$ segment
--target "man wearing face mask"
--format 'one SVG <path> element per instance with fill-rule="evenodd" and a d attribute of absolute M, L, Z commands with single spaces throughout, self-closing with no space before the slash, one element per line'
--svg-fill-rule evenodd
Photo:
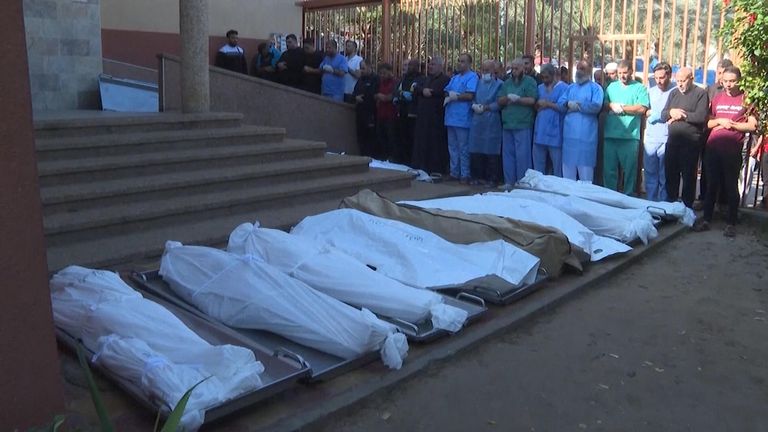
<path fill-rule="evenodd" d="M 556 78 L 556 68 L 551 64 L 543 64 L 539 75 L 542 82 L 538 87 L 538 100 L 536 104 L 537 113 L 534 130 L 533 161 L 534 169 L 546 174 L 547 158 L 551 161 L 554 175 L 562 178 L 562 136 L 563 116 L 566 109 L 556 103 L 569 86 Z"/>
<path fill-rule="evenodd" d="M 531 77 L 525 74 L 524 63 L 523 59 L 517 59 L 512 62 L 512 77 L 501 86 L 497 95 L 497 103 L 502 107 L 502 121 L 503 125 L 502 142 L 502 160 L 505 183 L 503 187 L 509 189 L 524 176 L 526 171 L 532 167 L 532 132 L 535 112 L 533 107 L 536 103 L 537 91 L 536 81 Z"/>
<path fill-rule="evenodd" d="M 623 194 L 634 195 L 637 175 L 637 161 L 639 152 L 640 122 L 650 104 L 647 90 L 642 84 L 634 80 L 632 66 L 629 60 L 622 60 L 617 68 L 618 80 L 609 84 L 605 91 L 605 103 L 604 108 L 607 114 L 604 130 L 603 155 L 603 186 L 618 191 L 618 171 L 620 166 L 624 175 Z"/>
<path fill-rule="evenodd" d="M 414 168 L 422 169 L 430 173 L 445 173 L 448 163 L 446 127 L 444 125 L 444 98 L 446 94 L 444 90 L 450 79 L 444 72 L 444 61 L 442 57 L 434 56 L 428 63 L 428 76 L 417 79 L 412 89 L 416 99 L 416 110 L 417 114 L 415 126 L 414 151 L 412 161 Z"/>
<path fill-rule="evenodd" d="M 563 178 L 593 182 L 594 170 L 597 160 L 598 128 L 598 116 L 602 109 L 604 95 L 602 87 L 598 84 L 591 81 L 591 67 L 588 61 L 584 60 L 577 62 L 575 80 L 558 100 L 557 104 L 566 111 L 563 123 L 563 144 L 562 148 Z"/>
<path fill-rule="evenodd" d="M 499 165 L 502 137 L 502 130 L 500 116 L 500 110 L 496 96 L 503 82 L 496 78 L 497 66 L 496 62 L 492 60 L 486 60 L 482 65 L 482 77 L 477 89 L 472 107 L 473 113 L 469 141 L 470 161 L 473 184 L 483 184 L 490 187 L 495 186 L 498 181 Z"/>
<path fill-rule="evenodd" d="M 693 72 L 691 68 L 683 67 L 676 74 L 677 87 L 671 92 L 666 104 L 661 113 L 661 120 L 668 123 L 668 137 L 665 153 L 665 167 L 667 200 L 671 202 L 677 201 L 680 196 L 684 204 L 689 208 L 693 205 L 696 189 L 697 168 L 703 132 L 708 118 L 708 112 L 709 102 L 707 92 L 693 84 Z M 682 178 L 682 195 L 680 189 Z"/>

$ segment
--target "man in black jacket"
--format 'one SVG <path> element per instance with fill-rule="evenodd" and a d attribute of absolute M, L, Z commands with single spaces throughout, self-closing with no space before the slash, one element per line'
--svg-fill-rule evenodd
<path fill-rule="evenodd" d="M 667 199 L 671 202 L 677 201 L 680 196 L 687 207 L 691 208 L 695 199 L 698 161 L 701 150 L 703 133 L 709 114 L 709 99 L 706 91 L 694 85 L 693 80 L 693 71 L 687 67 L 683 67 L 676 73 L 677 88 L 672 91 L 665 107 L 661 113 L 661 120 L 668 123 L 668 140 L 666 144 L 665 164 Z M 679 191 L 682 177 L 682 195 Z"/>
<path fill-rule="evenodd" d="M 228 43 L 221 47 L 217 53 L 215 61 L 215 66 L 230 70 L 231 71 L 247 74 L 248 72 L 247 63 L 243 48 L 239 47 L 238 44 L 239 39 L 237 30 L 229 30 L 226 34 Z"/>
<path fill-rule="evenodd" d="M 428 76 L 417 79 L 413 90 L 416 100 L 416 109 L 417 115 L 415 125 L 414 149 L 412 161 L 413 167 L 424 170 L 429 173 L 435 173 L 446 174 L 448 169 L 448 160 L 447 133 L 444 123 L 444 99 L 447 94 L 444 90 L 451 78 L 444 73 L 445 62 L 442 57 L 435 56 L 428 63 Z"/>
<path fill-rule="evenodd" d="M 416 81 L 421 75 L 419 69 L 419 63 L 418 59 L 411 59 L 407 64 L 407 68 L 396 91 L 396 95 L 399 114 L 398 120 L 400 133 L 401 135 L 399 148 L 395 149 L 397 162 L 408 165 L 411 164 L 416 116 L 416 103 L 413 91 Z"/>
<path fill-rule="evenodd" d="M 353 93 L 356 106 L 356 126 L 358 146 L 362 156 L 379 157 L 380 149 L 377 149 L 376 128 L 376 103 L 375 96 L 378 91 L 378 78 L 373 74 L 372 69 L 365 60 L 360 62 L 360 77 L 357 81 Z"/>
<path fill-rule="evenodd" d="M 276 65 L 277 69 L 277 78 L 279 83 L 296 88 L 300 88 L 302 83 L 303 75 L 303 71 L 305 64 L 305 52 L 298 44 L 297 37 L 293 34 L 289 34 L 286 38 L 286 51 L 282 53 Z"/>
<path fill-rule="evenodd" d="M 321 52 L 317 51 L 314 38 L 305 38 L 303 41 L 303 47 L 305 55 L 305 65 L 303 69 L 302 82 L 302 89 L 309 92 L 317 94 L 321 94 L 321 81 L 322 75 L 319 73 L 314 73 L 312 72 L 318 70 L 323 60 L 324 56 Z"/>

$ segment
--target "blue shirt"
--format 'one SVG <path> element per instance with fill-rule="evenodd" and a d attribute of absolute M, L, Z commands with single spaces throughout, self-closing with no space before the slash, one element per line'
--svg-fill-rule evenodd
<path fill-rule="evenodd" d="M 668 136 L 668 126 L 666 122 L 661 121 L 661 113 L 665 106 L 671 91 L 676 87 L 670 82 L 666 91 L 662 91 L 658 86 L 651 87 L 648 91 L 650 102 L 650 106 L 651 114 L 646 118 L 645 141 L 657 143 L 666 143 Z"/>
<path fill-rule="evenodd" d="M 325 95 L 334 96 L 343 98 L 345 86 L 344 76 L 338 76 L 333 73 L 328 73 L 323 71 L 321 89 L 322 94 Z M 333 70 L 341 70 L 348 73 L 348 68 L 347 61 L 344 55 L 337 54 L 332 58 L 326 56 L 319 66 L 321 70 L 325 65 L 329 65 L 335 69 Z"/>
<path fill-rule="evenodd" d="M 472 111 L 471 109 L 472 101 L 452 101 L 447 104 L 445 108 L 445 125 L 455 127 L 470 128 L 472 120 Z M 452 91 L 460 94 L 467 93 L 476 93 L 479 79 L 476 73 L 470 70 L 461 74 L 454 75 L 451 79 L 448 85 L 444 89 L 446 93 Z"/>
<path fill-rule="evenodd" d="M 536 117 L 534 132 L 534 144 L 556 147 L 561 147 L 562 143 L 562 133 L 563 121 L 565 110 L 562 106 L 558 106 L 558 109 L 548 108 L 539 111 Z M 559 80 L 548 93 L 545 83 L 538 86 L 538 99 L 548 101 L 557 104 L 560 97 L 568 89 L 568 85 Z"/>

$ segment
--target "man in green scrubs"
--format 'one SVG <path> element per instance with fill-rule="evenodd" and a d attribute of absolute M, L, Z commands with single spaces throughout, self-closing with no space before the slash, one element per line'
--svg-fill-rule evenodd
<path fill-rule="evenodd" d="M 634 195 L 636 182 L 641 120 L 650 105 L 648 93 L 644 85 L 634 80 L 632 66 L 629 61 L 625 60 L 618 65 L 618 80 L 610 83 L 606 89 L 605 96 L 604 109 L 607 113 L 604 131 L 603 158 L 603 186 L 618 191 L 618 171 L 620 166 L 623 172 L 623 192 L 628 195 Z"/>

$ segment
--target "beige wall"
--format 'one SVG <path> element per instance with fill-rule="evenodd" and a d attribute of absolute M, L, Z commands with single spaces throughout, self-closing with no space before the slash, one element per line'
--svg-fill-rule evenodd
<path fill-rule="evenodd" d="M 302 17 L 301 8 L 295 5 L 295 0 L 210 0 L 209 27 L 212 36 L 223 36 L 226 31 L 231 28 L 238 30 L 240 37 L 247 38 L 264 39 L 272 33 L 294 33 L 300 36 Z M 179 27 L 178 0 L 101 0 L 102 29 L 109 29 L 167 33 L 178 33 Z"/>

